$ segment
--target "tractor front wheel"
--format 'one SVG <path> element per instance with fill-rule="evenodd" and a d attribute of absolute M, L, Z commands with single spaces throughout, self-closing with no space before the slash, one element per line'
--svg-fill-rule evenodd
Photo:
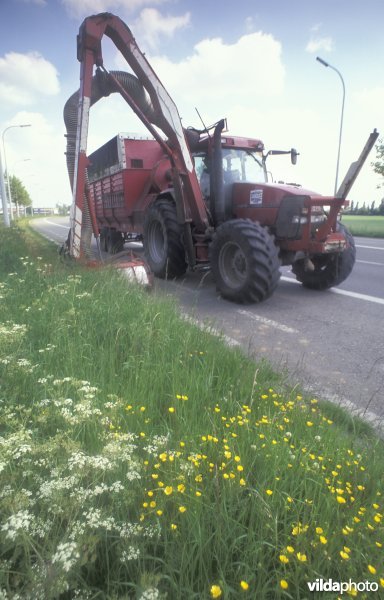
<path fill-rule="evenodd" d="M 274 292 L 280 277 L 278 251 L 273 238 L 260 224 L 247 219 L 238 219 L 225 222 L 217 228 L 211 247 L 211 267 L 217 288 L 221 295 L 228 300 L 240 303 L 256 303 L 265 300 Z"/>
<path fill-rule="evenodd" d="M 149 209 L 145 220 L 143 242 L 146 259 L 152 271 L 156 277 L 163 278 L 176 278 L 181 276 L 185 273 L 187 266 L 185 259 L 185 251 L 182 239 L 182 226 L 178 223 L 175 204 L 170 200 L 157 200 Z"/>
<path fill-rule="evenodd" d="M 292 266 L 292 271 L 295 275 L 297 280 L 302 283 L 304 287 L 315 290 L 324 290 L 340 284 L 349 276 L 353 268 L 355 261 L 356 251 L 353 236 L 343 224 L 338 223 L 337 230 L 343 233 L 347 242 L 347 247 L 341 252 L 326 254 L 318 254 L 310 257 L 312 263 L 315 269 L 310 270 L 305 268 L 305 263 L 304 259 L 300 259 L 294 262 Z"/>

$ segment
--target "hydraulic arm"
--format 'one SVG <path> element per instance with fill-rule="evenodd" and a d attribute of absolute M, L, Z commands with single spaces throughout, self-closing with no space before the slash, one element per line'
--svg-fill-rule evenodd
<path fill-rule="evenodd" d="M 95 236 L 99 236 L 96 221 L 87 191 L 87 146 L 89 111 L 92 104 L 104 95 L 108 95 L 112 92 L 119 92 L 161 146 L 171 162 L 174 193 L 176 200 L 178 219 L 183 224 L 186 237 L 191 234 L 189 223 L 193 222 L 197 230 L 203 234 L 208 225 L 208 217 L 177 108 L 175 104 L 139 48 L 129 28 L 121 19 L 109 13 L 104 13 L 84 19 L 79 31 L 77 56 L 81 64 L 80 75 L 80 89 L 75 99 L 77 103 L 76 133 L 69 130 L 67 159 L 73 194 L 69 243 L 69 253 L 75 258 L 82 258 L 87 252 L 87 246 L 92 230 Z M 131 85 L 133 76 L 127 73 L 109 72 L 104 68 L 101 45 L 101 41 L 104 35 L 109 37 L 122 54 L 137 78 L 135 87 Z M 96 75 L 92 76 L 94 67 L 97 67 Z M 167 140 L 159 133 L 159 129 L 165 135 Z M 67 115 L 71 110 L 70 105 L 67 109 Z"/>

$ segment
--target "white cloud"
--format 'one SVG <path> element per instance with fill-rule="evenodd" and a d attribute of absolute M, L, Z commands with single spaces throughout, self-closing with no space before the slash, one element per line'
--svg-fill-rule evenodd
<path fill-rule="evenodd" d="M 360 110 L 364 112 L 364 114 L 369 115 L 371 119 L 376 125 L 381 127 L 384 102 L 384 86 L 378 86 L 371 89 L 365 89 L 355 94 L 355 100 Z"/>
<path fill-rule="evenodd" d="M 333 49 L 333 41 L 331 37 L 317 37 L 319 38 L 312 37 L 308 43 L 306 47 L 306 51 L 310 53 L 315 53 L 319 51 L 319 50 L 323 50 L 330 53 Z"/>
<path fill-rule="evenodd" d="M 305 50 L 310 53 L 315 53 L 319 51 L 331 52 L 334 47 L 333 39 L 329 36 L 321 35 L 322 23 L 320 22 L 313 25 L 310 29 L 310 38 L 306 46 Z"/>
<path fill-rule="evenodd" d="M 42 113 L 30 111 L 18 111 L 11 120 L 1 124 L 3 130 L 8 126 L 28 123 L 32 127 L 24 128 L 14 128 L 8 132 L 5 137 L 7 165 L 10 173 L 20 178 L 31 196 L 34 207 L 55 206 L 56 203 L 70 203 L 71 195 L 69 181 L 66 168 L 64 128 L 60 115 L 56 122 L 49 120 Z"/>
<path fill-rule="evenodd" d="M 53 64 L 46 60 L 42 55 L 37 52 L 31 52 L 24 54 L 11 52 L 0 58 L 0 100 L 8 105 L 23 106 L 32 104 L 40 97 L 46 95 L 50 96 L 58 94 L 60 89 L 57 71 Z"/>
<path fill-rule="evenodd" d="M 77 19 L 102 12 L 119 11 L 132 12 L 148 4 L 157 5 L 163 3 L 168 0 L 61 0 L 67 11 L 70 16 Z"/>
<path fill-rule="evenodd" d="M 285 70 L 281 60 L 281 44 L 270 35 L 259 32 L 243 35 L 235 44 L 225 44 L 221 38 L 204 39 L 195 46 L 192 54 L 176 64 L 166 57 L 150 57 L 149 62 L 177 104 L 181 115 L 190 122 L 196 120 L 195 106 L 197 106 L 205 118 L 218 120 L 232 105 L 253 106 L 259 102 L 279 94 L 283 91 Z M 125 63 L 118 57 L 119 68 L 125 68 Z M 218 115 L 218 100 L 220 105 L 220 114 Z"/>
<path fill-rule="evenodd" d="M 253 32 L 255 28 L 254 19 L 252 16 L 248 16 L 245 20 L 245 29 L 247 33 L 249 33 Z"/>
<path fill-rule="evenodd" d="M 161 37 L 166 37 L 171 38 L 174 34 L 176 30 L 184 28 L 189 25 L 191 16 L 189 12 L 179 16 L 163 16 L 157 9 L 151 8 L 144 8 L 141 12 L 139 17 L 134 25 L 135 35 L 152 49 L 157 47 L 158 44 Z"/>

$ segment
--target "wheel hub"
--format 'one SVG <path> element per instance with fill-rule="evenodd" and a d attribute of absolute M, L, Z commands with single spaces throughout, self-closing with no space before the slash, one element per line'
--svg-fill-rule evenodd
<path fill-rule="evenodd" d="M 243 284 L 246 279 L 247 271 L 247 264 L 245 255 L 239 245 L 233 242 L 228 242 L 222 246 L 219 258 L 219 268 L 223 279 L 228 286 L 237 288 Z"/>

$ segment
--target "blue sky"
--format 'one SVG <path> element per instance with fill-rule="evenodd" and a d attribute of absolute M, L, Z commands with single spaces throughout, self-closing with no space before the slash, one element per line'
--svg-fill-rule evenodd
<path fill-rule="evenodd" d="M 384 37 L 382 31 L 384 0 L 368 0 L 359 3 L 348 0 L 278 0 L 262 1 L 168 0 L 1 0 L 0 75 L 0 132 L 11 125 L 31 123 L 31 127 L 10 129 L 5 135 L 6 156 L 9 172 L 21 178 L 32 197 L 34 206 L 53 206 L 57 203 L 70 203 L 71 199 L 65 164 L 65 145 L 62 112 L 65 101 L 79 86 L 79 64 L 76 58 L 76 36 L 83 18 L 97 12 L 110 11 L 121 17 L 128 25 L 176 103 L 185 125 L 199 126 L 195 106 L 208 124 L 226 116 L 231 133 L 262 138 L 267 149 L 296 147 L 301 154 L 295 168 L 286 157 L 271 157 L 269 165 L 275 179 L 294 181 L 325 195 L 332 194 L 334 188 L 342 93 L 341 81 L 336 73 L 315 61 L 317 54 L 343 73 L 346 93 L 339 184 L 350 163 L 357 158 L 370 132 L 376 127 L 384 136 Z M 143 132 L 143 127 L 120 97 L 111 97 L 100 102 L 90 112 L 89 152 L 120 131 Z M 375 155 L 374 150 L 350 195 L 355 202 L 378 203 L 384 194 L 369 164 Z M 108 69 L 127 68 L 109 41 L 104 46 L 105 63 Z"/>

